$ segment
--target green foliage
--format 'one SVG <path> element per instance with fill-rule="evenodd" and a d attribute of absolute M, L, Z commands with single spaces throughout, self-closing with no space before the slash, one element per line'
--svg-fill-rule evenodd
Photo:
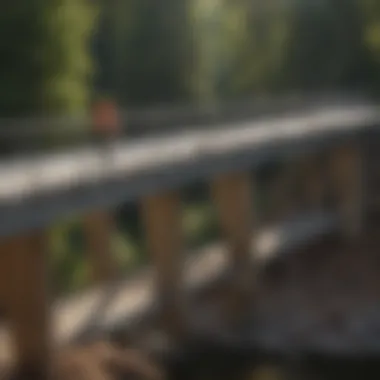
<path fill-rule="evenodd" d="M 359 2 L 353 0 L 348 0 L 343 3 L 339 0 L 314 2 L 313 5 L 300 2 L 294 10 L 292 20 L 292 36 L 290 40 L 286 71 L 287 86 L 306 89 L 327 89 L 337 87 L 343 88 L 360 86 L 367 81 L 370 70 L 370 57 L 364 43 L 364 29 L 363 20 L 360 16 Z"/>
<path fill-rule="evenodd" d="M 371 66 L 369 74 L 371 76 L 370 81 L 372 84 L 371 89 L 379 94 L 380 90 L 380 22 L 380 3 L 375 0 L 364 0 L 360 2 L 361 14 L 364 26 L 364 44 L 371 57 Z"/>
<path fill-rule="evenodd" d="M 244 1 L 239 2 L 240 14 L 240 29 L 239 44 L 235 44 L 236 48 L 229 75 L 229 84 L 225 90 L 229 93 L 240 96 L 254 94 L 264 94 L 278 88 L 281 81 L 281 72 L 286 53 L 289 36 L 289 11 L 279 1 L 271 2 L 259 2 L 255 1 L 248 3 Z"/>
<path fill-rule="evenodd" d="M 90 52 L 88 44 L 93 29 L 96 12 L 95 8 L 87 0 L 45 0 L 44 24 L 46 32 L 45 37 L 45 48 L 42 52 L 44 68 L 44 107 L 52 114 L 60 113 L 80 113 L 87 109 L 92 72 L 92 66 Z"/>
<path fill-rule="evenodd" d="M 207 1 L 195 0 L 194 13 L 198 52 L 195 78 L 199 84 L 199 96 L 203 98 L 218 98 L 273 94 L 280 91 L 307 90 L 355 89 L 365 87 L 372 87 L 377 80 L 380 55 L 380 11 L 376 0 L 350 0 L 346 1 L 332 0 L 313 2 L 295 0 L 287 2 L 276 0 L 266 2 L 255 0 L 219 0 Z"/>
<path fill-rule="evenodd" d="M 193 70 L 192 83 L 193 92 L 198 100 L 202 102 L 214 101 L 218 96 L 217 86 L 218 78 L 224 65 L 223 46 L 223 27 L 224 17 L 223 8 L 219 0 L 195 0 L 190 13 L 191 20 L 193 28 L 194 42 L 194 60 L 195 62 Z"/>
<path fill-rule="evenodd" d="M 15 2 L 8 2 L 0 14 L 0 52 L 2 58 L 0 64 L 0 115 L 5 116 L 15 116 L 46 113 L 63 113 L 83 111 L 87 101 L 91 68 L 87 46 L 88 39 L 92 30 L 95 15 L 93 7 L 86 0 L 22 0 Z"/>
<path fill-rule="evenodd" d="M 44 73 L 40 55 L 41 43 L 43 39 L 43 29 L 41 23 L 41 1 L 36 1 L 22 0 L 18 2 L 10 2 L 0 13 L 0 51 L 1 55 L 0 66 L 0 81 L 1 85 L 0 94 L 0 114 L 7 116 L 33 112 L 40 107 L 39 101 L 39 95 L 41 91 L 41 84 L 43 80 Z"/>
<path fill-rule="evenodd" d="M 0 14 L 0 116 L 22 116 L 34 114 L 71 114 L 86 113 L 90 97 L 99 94 L 115 97 L 124 105 L 135 105 L 187 101 L 194 98 L 202 102 L 222 100 L 226 98 L 268 94 L 291 89 L 312 90 L 370 87 L 380 90 L 380 2 L 376 0 L 322 0 L 316 1 L 294 0 L 159 0 L 20 0 L 7 2 Z M 81 288 L 88 283 L 88 270 L 84 258 L 85 249 L 79 220 L 74 219 L 58 225 L 52 229 L 51 244 L 54 266 L 54 281 L 59 292 Z M 113 236 L 112 249 L 121 268 L 126 271 L 147 261 L 137 207 L 128 207 L 119 216 L 119 231 Z M 201 198 L 184 209 L 184 227 L 187 244 L 192 247 L 217 235 L 216 218 L 213 208 Z"/>
<path fill-rule="evenodd" d="M 189 97 L 187 53 L 189 46 L 187 1 L 165 0 L 159 1 L 149 0 L 129 0 L 124 2 L 120 1 L 112 1 L 103 6 L 97 38 L 95 42 L 95 54 L 99 60 L 97 85 L 99 90 L 114 94 L 122 103 L 137 104 L 148 104 L 180 101 Z"/>
<path fill-rule="evenodd" d="M 217 218 L 215 210 L 210 202 L 206 202 L 203 198 L 203 201 L 192 204 L 184 209 L 183 224 L 183 228 L 185 237 L 186 247 L 190 249 L 192 248 L 196 248 L 218 237 L 218 231 Z"/>
<path fill-rule="evenodd" d="M 86 245 L 83 234 L 82 221 L 78 218 L 72 218 L 59 223 L 51 229 L 49 247 L 52 260 L 52 278 L 55 294 L 64 294 L 80 290 L 90 285 L 89 262 L 86 256 Z M 133 218 L 133 210 L 129 209 L 128 218 L 116 218 L 116 229 L 111 238 L 111 248 L 110 253 L 115 261 L 120 272 L 126 274 L 146 264 L 149 260 L 146 251 L 144 233 L 138 213 Z M 187 248 L 195 248 L 217 237 L 217 221 L 214 208 L 205 199 L 207 195 L 203 192 L 198 200 L 189 202 L 184 205 L 182 222 L 185 242 Z"/>
<path fill-rule="evenodd" d="M 71 219 L 59 223 L 52 228 L 50 234 L 50 243 L 49 247 L 51 255 L 52 269 L 52 280 L 55 293 L 59 294 L 80 289 L 87 285 L 89 278 L 88 267 L 85 258 L 85 247 L 80 221 L 77 219 Z"/>
<path fill-rule="evenodd" d="M 86 257 L 86 244 L 83 232 L 82 219 L 74 217 L 59 223 L 52 228 L 50 234 L 50 241 L 49 248 L 52 260 L 52 278 L 55 294 L 59 294 L 76 291 L 84 288 L 90 285 L 90 270 L 88 257 Z M 144 255 L 142 251 L 142 242 L 137 236 L 129 231 L 133 229 L 130 222 L 123 225 L 117 225 L 116 230 L 111 237 L 110 252 L 117 265 L 121 272 L 126 273 L 140 265 L 144 262 Z"/>

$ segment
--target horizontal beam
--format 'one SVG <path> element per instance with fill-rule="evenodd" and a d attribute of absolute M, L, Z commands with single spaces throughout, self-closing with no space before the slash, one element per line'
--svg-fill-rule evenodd
<path fill-rule="evenodd" d="M 154 297 L 153 276 L 150 268 L 134 277 L 110 286 L 101 286 L 56 303 L 53 308 L 53 330 L 57 344 L 63 344 L 71 341 L 88 329 L 91 324 L 99 331 L 107 331 L 121 324 L 126 326 L 140 320 L 144 316 L 150 315 L 155 311 Z M 277 257 L 290 252 L 296 248 L 335 231 L 337 227 L 337 219 L 333 214 L 325 213 L 315 213 L 300 216 L 283 224 L 262 230 L 252 242 L 252 254 L 255 258 L 255 264 L 264 265 Z M 226 247 L 221 244 L 215 244 L 199 251 L 195 254 L 189 254 L 185 268 L 185 290 L 190 295 L 214 283 L 228 271 L 228 253 Z M 0 333 L 0 361 L 4 360 L 9 351 L 6 328 L 1 328 Z"/>
<path fill-rule="evenodd" d="M 320 108 L 331 104 L 348 106 L 368 103 L 368 97 L 361 93 L 328 93 L 324 92 L 314 93 L 288 93 L 284 95 L 264 97 L 257 97 L 212 103 L 160 104 L 148 107 L 129 107 L 120 109 L 121 119 L 125 134 L 128 138 L 150 134 L 163 134 L 172 132 L 176 130 L 192 130 L 205 127 L 205 125 L 217 127 L 225 122 L 246 120 L 267 115 L 278 115 L 293 114 L 306 109 Z M 85 137 L 90 137 L 91 133 L 90 118 L 86 115 L 81 114 L 76 116 L 50 117 L 0 118 L 0 139 L 16 143 L 25 140 L 37 139 L 52 133 L 56 136 L 65 137 L 71 136 L 76 138 Z"/>
<path fill-rule="evenodd" d="M 326 107 L 292 117 L 280 118 L 270 118 L 230 125 L 222 130 L 207 130 L 161 138 L 142 139 L 132 143 L 116 143 L 107 147 L 83 149 L 59 154 L 43 156 L 4 163 L 0 164 L 0 236 L 47 225 L 58 219 L 74 213 L 83 213 L 95 208 L 112 207 L 164 189 L 185 185 L 197 180 L 206 179 L 221 172 L 238 169 L 242 170 L 287 155 L 293 155 L 323 149 L 332 144 L 359 137 L 366 130 L 377 125 L 380 115 L 373 105 Z"/>

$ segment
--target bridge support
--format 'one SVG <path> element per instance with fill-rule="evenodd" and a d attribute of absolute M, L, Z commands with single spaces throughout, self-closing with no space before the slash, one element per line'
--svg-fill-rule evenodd
<path fill-rule="evenodd" d="M 183 305 L 182 282 L 182 262 L 181 258 L 183 246 L 182 232 L 181 203 L 179 193 L 169 192 L 145 198 L 142 203 L 142 214 L 146 232 L 148 252 L 153 261 L 154 267 L 156 271 L 156 281 L 160 311 L 160 323 L 171 338 L 178 339 L 184 332 L 185 325 Z"/>
<path fill-rule="evenodd" d="M 363 226 L 363 213 L 364 209 L 363 204 L 363 168 L 362 163 L 361 150 L 359 146 L 353 144 L 343 146 L 333 152 L 331 169 L 333 189 L 337 203 L 338 211 L 342 228 L 343 235 L 347 237 L 356 237 L 362 232 Z"/>
<path fill-rule="evenodd" d="M 112 280 L 116 273 L 116 265 L 113 259 L 111 249 L 111 239 L 112 231 L 114 226 L 112 216 L 109 212 L 96 211 L 86 215 L 84 223 L 84 230 L 86 245 L 86 249 L 91 269 L 91 275 L 93 283 L 106 282 Z"/>
<path fill-rule="evenodd" d="M 2 290 L 1 294 L 4 304 L 6 315 L 9 319 L 14 340 L 15 352 L 20 379 L 45 379 L 49 377 L 50 367 L 49 369 L 51 345 L 50 323 L 47 272 L 47 259 L 44 247 L 46 240 L 44 234 L 40 232 L 35 232 L 24 236 L 10 237 L 3 240 L 0 245 L 0 249 L 2 272 L 5 276 L 2 280 Z"/>
<path fill-rule="evenodd" d="M 234 173 L 219 176 L 212 182 L 211 187 L 212 196 L 216 205 L 222 230 L 227 242 L 228 249 L 231 254 L 232 269 L 232 275 L 230 287 L 231 291 L 228 302 L 228 313 L 232 320 L 238 322 L 246 310 L 247 305 L 250 305 L 250 297 L 255 286 L 253 276 L 251 254 L 252 230 L 253 226 L 252 219 L 253 214 L 251 178 L 248 173 Z"/>

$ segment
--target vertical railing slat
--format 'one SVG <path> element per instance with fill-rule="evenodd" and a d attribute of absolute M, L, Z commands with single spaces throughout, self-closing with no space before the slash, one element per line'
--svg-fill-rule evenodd
<path fill-rule="evenodd" d="M 20 378 L 37 379 L 44 379 L 49 378 L 51 346 L 51 332 L 49 306 L 48 262 L 45 249 L 46 241 L 45 233 L 39 232 L 31 232 L 26 235 L 10 237 L 3 240 L 0 246 L 0 254 L 8 256 L 7 260 L 9 275 L 7 279 L 8 284 L 5 295 L 5 306 L 6 314 L 9 320 L 14 339 L 17 368 L 20 373 Z"/>
<path fill-rule="evenodd" d="M 87 258 L 89 262 L 92 283 L 104 283 L 113 279 L 116 274 L 116 264 L 113 259 L 111 247 L 111 239 L 114 226 L 112 216 L 109 212 L 95 211 L 86 215 L 84 223 L 84 231 L 86 246 Z"/>
<path fill-rule="evenodd" d="M 252 269 L 251 250 L 251 246 L 253 230 L 253 215 L 252 192 L 251 179 L 249 173 L 231 173 L 216 177 L 211 184 L 211 193 L 217 209 L 220 225 L 228 247 L 230 255 L 232 270 L 232 276 L 230 286 L 230 292 L 228 303 L 227 318 L 232 318 L 231 321 L 238 322 L 249 304 L 249 300 L 254 289 L 254 278 Z"/>
<path fill-rule="evenodd" d="M 171 337 L 178 338 L 184 331 L 184 318 L 182 284 L 182 267 L 181 258 L 183 246 L 182 232 L 181 203 L 179 193 L 173 192 L 170 192 L 146 197 L 142 202 L 142 216 L 145 228 L 149 256 L 153 263 L 156 273 L 156 288 L 160 310 L 160 323 Z"/>

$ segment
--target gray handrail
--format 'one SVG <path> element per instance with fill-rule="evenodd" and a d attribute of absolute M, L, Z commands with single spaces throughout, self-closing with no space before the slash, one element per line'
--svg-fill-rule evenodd
<path fill-rule="evenodd" d="M 91 147 L 73 150 L 60 153 L 14 159 L 0 164 L 0 236 L 46 225 L 65 215 L 84 212 L 93 208 L 115 206 L 122 202 L 133 200 L 150 193 L 173 187 L 182 186 L 195 180 L 204 179 L 223 171 L 243 169 L 257 165 L 276 156 L 295 153 L 313 148 L 318 149 L 340 139 L 352 138 L 377 125 L 380 119 L 377 107 L 370 103 L 364 104 L 358 104 L 325 106 L 285 117 L 271 117 L 231 124 L 224 128 L 173 134 L 167 137 L 147 138 L 132 142 L 117 142 L 104 147 Z"/>

